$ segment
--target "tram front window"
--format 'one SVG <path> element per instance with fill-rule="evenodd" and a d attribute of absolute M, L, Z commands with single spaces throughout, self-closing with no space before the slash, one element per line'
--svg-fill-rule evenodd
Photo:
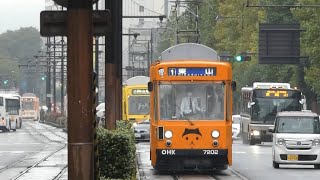
<path fill-rule="evenodd" d="M 23 110 L 34 110 L 34 102 L 23 102 L 22 105 Z"/>
<path fill-rule="evenodd" d="M 161 84 L 159 89 L 160 101 L 160 119 L 165 120 L 171 120 L 175 119 L 186 120 L 220 120 L 224 119 L 224 103 L 225 85 L 221 83 L 194 83 L 185 84 L 177 83 L 175 84 L 171 83 L 166 84 Z"/>
<path fill-rule="evenodd" d="M 149 114 L 149 110 L 150 106 L 149 107 L 150 97 L 148 96 L 130 96 L 128 100 L 129 104 L 128 103 L 129 114 L 132 115 L 145 115 Z"/>

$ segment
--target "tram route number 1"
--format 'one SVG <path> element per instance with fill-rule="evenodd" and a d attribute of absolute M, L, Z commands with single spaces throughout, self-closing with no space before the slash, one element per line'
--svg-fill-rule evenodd
<path fill-rule="evenodd" d="M 203 150 L 204 155 L 209 155 L 218 154 L 218 150 Z"/>

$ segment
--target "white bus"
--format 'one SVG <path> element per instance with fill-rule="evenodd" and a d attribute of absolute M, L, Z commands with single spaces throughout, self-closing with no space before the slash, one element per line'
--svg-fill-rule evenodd
<path fill-rule="evenodd" d="M 286 111 L 300 111 L 304 109 L 306 101 L 301 91 L 297 89 L 292 89 L 288 83 L 262 83 L 258 82 L 253 84 L 253 87 L 243 87 L 241 90 L 241 122 L 240 127 L 242 139 L 244 144 L 251 144 L 249 145 L 259 144 L 262 142 L 272 142 L 272 133 L 269 132 L 268 129 L 274 127 L 274 122 L 277 112 Z"/>
<path fill-rule="evenodd" d="M 9 131 L 11 130 L 16 131 L 16 130 L 19 126 L 21 121 L 20 116 L 20 109 L 21 105 L 20 98 L 17 96 L 10 94 L 0 94 L 0 119 L 1 117 L 0 126 L 0 130 L 5 131 Z"/>

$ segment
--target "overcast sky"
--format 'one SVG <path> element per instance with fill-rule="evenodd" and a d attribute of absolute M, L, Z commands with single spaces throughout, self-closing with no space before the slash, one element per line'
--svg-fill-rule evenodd
<path fill-rule="evenodd" d="M 0 0 L 0 33 L 2 33 L 8 30 L 15 30 L 20 28 L 21 27 L 28 27 L 32 26 L 37 28 L 39 31 L 40 25 L 40 12 L 45 9 L 45 0 Z"/>

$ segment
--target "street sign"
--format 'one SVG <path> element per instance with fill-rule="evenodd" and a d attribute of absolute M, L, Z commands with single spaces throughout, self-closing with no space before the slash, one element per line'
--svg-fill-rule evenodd
<path fill-rule="evenodd" d="M 40 32 L 41 36 L 67 36 L 67 11 L 42 11 L 40 14 Z M 111 20 L 110 11 L 108 10 L 94 10 L 92 15 L 93 21 L 93 36 L 105 36 L 107 32 L 110 32 Z"/>
<path fill-rule="evenodd" d="M 259 64 L 297 64 L 300 62 L 300 58 L 304 58 L 300 54 L 300 32 L 302 31 L 299 24 L 260 24 L 259 29 Z"/>

